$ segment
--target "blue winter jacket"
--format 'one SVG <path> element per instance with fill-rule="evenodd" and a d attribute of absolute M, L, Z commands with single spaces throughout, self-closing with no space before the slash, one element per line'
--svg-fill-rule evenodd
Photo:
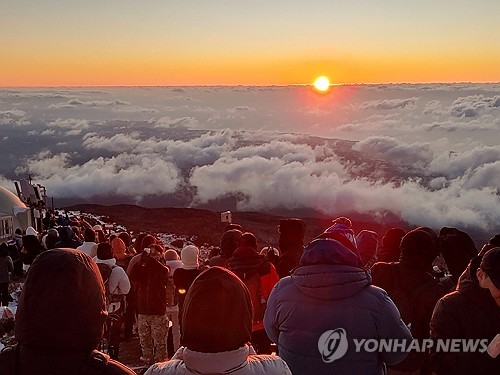
<path fill-rule="evenodd" d="M 408 354 L 404 351 L 392 352 L 365 351 L 363 346 L 357 353 L 354 339 L 385 339 L 412 340 L 411 334 L 400 318 L 399 312 L 385 291 L 372 285 L 369 273 L 360 267 L 359 257 L 337 241 L 332 239 L 318 239 L 310 243 L 305 249 L 298 268 L 291 275 L 280 280 L 273 289 L 268 301 L 264 321 L 266 331 L 270 339 L 278 344 L 279 354 L 287 363 L 294 375 L 309 374 L 357 374 L 382 374 L 384 363 L 393 364 L 400 363 Z M 342 340 L 327 340 L 328 345 L 325 349 L 324 339 L 319 345 L 320 337 L 327 331 L 338 329 L 343 328 L 346 334 L 347 351 L 342 354 Z M 328 363 L 328 355 L 335 351 L 339 358 Z M 330 338 L 340 337 L 335 333 Z"/>

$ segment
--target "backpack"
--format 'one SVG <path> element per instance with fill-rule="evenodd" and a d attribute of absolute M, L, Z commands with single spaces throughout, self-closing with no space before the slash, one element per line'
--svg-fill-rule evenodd
<path fill-rule="evenodd" d="M 118 266 L 110 266 L 104 263 L 97 263 L 98 268 L 100 272 L 104 285 L 105 289 L 106 309 L 109 313 L 115 312 L 120 309 L 123 296 L 114 294 L 115 290 L 110 292 L 108 282 L 113 269 Z"/>

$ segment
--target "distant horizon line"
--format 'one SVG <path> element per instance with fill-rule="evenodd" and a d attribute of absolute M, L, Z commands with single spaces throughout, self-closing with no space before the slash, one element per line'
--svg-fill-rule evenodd
<path fill-rule="evenodd" d="M 299 83 L 295 84 L 192 84 L 150 85 L 146 84 L 142 85 L 52 85 L 38 85 L 28 86 L 24 85 L 16 86 L 0 86 L 0 89 L 10 89 L 15 88 L 19 89 L 23 88 L 27 89 L 32 88 L 91 88 L 104 87 L 109 88 L 154 87 L 158 88 L 163 87 L 284 87 L 307 86 L 313 86 L 313 83 Z M 368 86 L 391 85 L 395 86 L 400 85 L 449 85 L 472 84 L 500 84 L 500 81 L 483 81 L 479 82 L 467 81 L 462 81 L 458 82 L 390 82 L 368 83 L 333 83 L 329 85 L 333 87 L 338 86 Z"/>

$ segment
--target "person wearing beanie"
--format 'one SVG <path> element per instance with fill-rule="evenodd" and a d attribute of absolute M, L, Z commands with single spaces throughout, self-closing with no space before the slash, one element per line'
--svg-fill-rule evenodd
<path fill-rule="evenodd" d="M 429 323 L 436 303 L 450 288 L 436 280 L 432 273 L 432 264 L 438 253 L 438 248 L 435 235 L 422 228 L 418 228 L 407 233 L 401 241 L 401 252 L 399 262 L 377 262 L 371 269 L 373 284 L 385 290 L 398 308 L 405 323 L 409 326 L 414 338 L 421 341 L 429 338 Z M 427 353 L 412 351 L 404 361 L 395 366 L 391 367 L 391 371 L 409 372 L 425 370 L 428 359 Z"/>
<path fill-rule="evenodd" d="M 179 309 L 179 314 L 178 314 L 181 330 L 181 345 L 182 343 L 182 313 L 184 301 L 187 293 L 193 281 L 204 269 L 203 267 L 199 267 L 199 249 L 193 245 L 187 245 L 181 251 L 181 258 L 182 266 L 181 268 L 177 268 L 173 274 L 173 280 L 175 287 L 175 289 L 179 299 L 178 303 Z"/>
<path fill-rule="evenodd" d="M 400 245 L 402 239 L 406 233 L 403 229 L 395 227 L 396 228 L 389 228 L 386 232 L 382 239 L 381 245 L 377 254 L 377 261 L 382 262 L 395 262 L 399 260 L 400 254 Z"/>
<path fill-rule="evenodd" d="M 145 375 L 194 374 L 222 374 L 245 375 L 265 374 L 274 375 L 288 375 L 292 373 L 285 362 L 280 358 L 274 355 L 256 355 L 252 347 L 247 344 L 251 337 L 252 317 L 252 307 L 251 300 L 248 290 L 240 279 L 231 272 L 221 267 L 216 266 L 205 271 L 199 275 L 192 285 L 186 297 L 185 309 L 183 315 L 183 346 L 178 350 L 170 361 L 155 364 L 146 371 Z M 210 316 L 210 325 L 203 319 L 199 318 L 205 316 Z"/>
<path fill-rule="evenodd" d="M 279 235 L 279 244 L 280 258 L 278 262 L 277 272 L 278 272 L 280 278 L 290 275 L 293 269 L 298 266 L 304 247 L 304 240 L 306 228 L 306 224 L 303 220 L 296 218 L 282 219 L 278 227 Z"/>
<path fill-rule="evenodd" d="M 96 238 L 96 234 L 93 229 L 89 228 L 86 228 L 84 232 L 84 241 L 82 245 L 78 247 L 77 248 L 77 249 L 82 251 L 93 258 L 97 255 L 97 243 L 95 242 Z"/>
<path fill-rule="evenodd" d="M 474 257 L 470 262 L 460 279 L 456 290 L 440 299 L 435 307 L 430 325 L 430 335 L 433 340 L 481 340 L 485 342 L 486 350 L 471 350 L 460 346 L 451 351 L 439 351 L 431 347 L 430 364 L 432 372 L 438 375 L 464 375 L 468 374 L 487 375 L 500 373 L 500 247 L 488 250 L 485 254 Z"/>
<path fill-rule="evenodd" d="M 121 238 L 117 237 L 111 241 L 111 245 L 113 250 L 113 256 L 116 260 L 117 261 L 117 265 L 125 269 L 126 270 L 130 262 L 132 257 L 127 254 L 127 248 L 124 242 Z"/>
<path fill-rule="evenodd" d="M 254 313 L 253 318 L 251 343 L 258 354 L 271 354 L 271 343 L 264 329 L 263 318 L 267 299 L 268 299 L 272 289 L 279 279 L 278 275 L 275 268 L 264 255 L 260 254 L 257 249 L 257 241 L 254 234 L 247 232 L 242 235 L 239 242 L 239 247 L 234 251 L 233 255 L 228 262 L 227 268 L 238 276 L 249 290 Z"/>
<path fill-rule="evenodd" d="M 187 270 L 197 269 L 199 266 L 199 250 L 196 246 L 192 245 L 188 245 L 181 250 L 181 256 L 182 268 L 186 269 Z"/>
<path fill-rule="evenodd" d="M 326 229 L 323 233 L 316 237 L 316 239 L 334 239 L 342 244 L 354 253 L 359 256 L 359 251 L 357 246 L 355 234 L 353 230 L 351 229 L 352 225 L 351 220 L 345 217 L 338 217 L 332 221 L 333 225 Z"/>
<path fill-rule="evenodd" d="M 132 370 L 96 350 L 100 341 L 106 316 L 104 286 L 97 267 L 90 257 L 81 251 L 70 249 L 56 249 L 41 253 L 33 262 L 27 276 L 16 313 L 15 330 L 16 346 L 0 352 L 0 375 L 11 375 L 51 374 L 56 375 L 71 374 L 102 375 L 135 374 Z"/>
<path fill-rule="evenodd" d="M 106 288 L 109 294 L 107 297 L 111 300 L 107 301 L 109 313 L 113 313 L 114 318 L 111 322 L 110 335 L 108 348 L 108 352 L 112 359 L 117 359 L 119 355 L 120 335 L 124 320 L 125 302 L 125 296 L 130 292 L 130 281 L 124 269 L 116 265 L 116 260 L 113 256 L 113 251 L 110 243 L 104 242 L 97 246 L 96 256 L 94 259 L 101 273 Z"/>
<path fill-rule="evenodd" d="M 167 339 L 167 351 L 170 358 L 180 346 L 180 336 L 179 309 L 178 302 L 179 298 L 173 279 L 173 274 L 175 270 L 182 267 L 182 262 L 177 251 L 173 249 L 166 249 L 165 256 L 166 265 L 170 268 L 169 277 L 169 282 L 167 288 L 167 307 L 166 312 L 168 321 L 171 322 Z"/>
<path fill-rule="evenodd" d="M 215 256 L 209 259 L 209 266 L 220 266 L 225 267 L 229 258 L 230 258 L 238 246 L 240 238 L 243 234 L 241 230 L 237 229 L 229 229 L 223 233 L 220 243 L 220 255 Z"/>
<path fill-rule="evenodd" d="M 385 291 L 371 285 L 370 273 L 363 269 L 358 255 L 338 240 L 331 238 L 317 238 L 306 246 L 299 265 L 290 276 L 281 279 L 273 289 L 269 297 L 264 317 L 264 325 L 270 339 L 278 345 L 279 354 L 287 363 L 294 375 L 353 374 L 383 374 L 384 364 L 394 364 L 403 360 L 407 354 L 403 349 L 387 352 L 366 350 L 362 347 L 358 351 L 352 343 L 353 338 L 378 339 L 411 340 L 411 334 L 400 318 L 399 312 Z M 323 360 L 332 354 L 332 346 L 336 345 L 333 339 L 324 346 L 319 344 L 325 332 L 341 328 L 345 331 L 340 338 L 349 342 L 344 356 L 328 363 Z"/>
<path fill-rule="evenodd" d="M 364 268 L 369 269 L 377 260 L 378 240 L 378 236 L 376 232 L 368 230 L 361 230 L 356 237 L 356 242 L 358 249 L 361 261 Z"/>
<path fill-rule="evenodd" d="M 167 359 L 166 340 L 168 329 L 166 312 L 167 304 L 167 293 L 169 278 L 169 269 L 166 265 L 164 256 L 165 250 L 160 244 L 152 244 L 141 253 L 139 262 L 132 269 L 131 279 L 134 285 L 137 289 L 137 308 L 138 316 L 137 323 L 142 355 L 141 359 L 144 363 L 149 364 Z"/>

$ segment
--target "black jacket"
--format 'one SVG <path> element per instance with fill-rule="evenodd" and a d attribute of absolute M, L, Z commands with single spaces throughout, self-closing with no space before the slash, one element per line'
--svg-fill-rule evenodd
<path fill-rule="evenodd" d="M 107 315 L 105 308 L 104 287 L 97 267 L 92 259 L 83 252 L 69 249 L 57 249 L 41 253 L 35 260 L 29 270 L 16 314 L 15 327 L 15 335 L 18 342 L 17 348 L 0 353 L 0 375 L 48 374 L 52 375 L 65 374 L 135 374 L 131 370 L 95 350 L 102 334 L 103 323 Z"/>
<path fill-rule="evenodd" d="M 163 315 L 166 313 L 167 301 L 167 290 L 169 270 L 167 266 L 152 258 L 149 254 L 143 253 L 138 263 L 134 265 L 130 278 L 136 287 L 137 299 L 137 313 L 145 315 Z"/>
<path fill-rule="evenodd" d="M 204 269 L 191 269 L 177 268 L 173 275 L 173 280 L 177 294 L 178 292 L 179 299 L 179 316 L 182 317 L 183 306 L 186 295 L 191 285 L 195 279 Z"/>
<path fill-rule="evenodd" d="M 439 300 L 434 310 L 430 326 L 431 339 L 486 339 L 489 343 L 500 330 L 500 307 L 496 304 L 489 291 L 480 287 L 475 276 L 479 263 L 475 257 L 471 262 L 461 278 L 456 291 L 445 296 Z M 446 353 L 433 350 L 431 354 L 431 368 L 437 375 L 491 375 L 500 373 L 500 356 L 493 360 L 487 353 L 473 352 L 460 352 Z"/>
<path fill-rule="evenodd" d="M 33 261 L 44 249 L 37 237 L 34 235 L 24 235 L 23 238 L 23 244 L 24 250 L 22 258 L 24 264 L 32 264 Z"/>
<path fill-rule="evenodd" d="M 280 248 L 281 255 L 278 262 L 277 271 L 280 278 L 282 278 L 290 275 L 294 269 L 298 266 L 303 253 L 304 247 L 301 243 L 297 243 L 286 246 L 281 245 Z"/>
<path fill-rule="evenodd" d="M 430 338 L 429 325 L 434 308 L 437 302 L 446 292 L 448 288 L 434 279 L 432 275 L 424 270 L 405 263 L 395 262 L 390 263 L 378 262 L 371 268 L 372 284 L 385 290 L 398 308 L 402 319 L 406 324 L 410 324 L 410 330 L 414 338 L 421 340 Z M 410 352 L 406 359 L 392 368 L 403 371 L 411 371 L 424 368 L 427 360 L 426 354 L 418 352 Z"/>

